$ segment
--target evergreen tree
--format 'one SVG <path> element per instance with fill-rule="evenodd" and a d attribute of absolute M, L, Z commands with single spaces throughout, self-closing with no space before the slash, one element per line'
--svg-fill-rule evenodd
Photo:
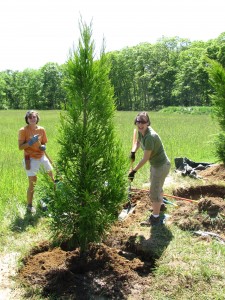
<path fill-rule="evenodd" d="M 214 113 L 218 120 L 218 122 L 221 128 L 221 132 L 218 134 L 217 139 L 215 144 L 216 146 L 216 152 L 217 156 L 221 162 L 222 161 L 225 165 L 225 70 L 222 65 L 218 62 L 214 60 L 207 59 L 208 63 L 209 63 L 208 66 L 207 71 L 208 69 L 210 83 L 214 90 L 212 95 L 211 96 L 212 101 L 214 110 L 213 108 Z"/>
<path fill-rule="evenodd" d="M 94 43 L 92 39 L 92 28 L 81 21 L 80 26 L 81 35 L 77 49 L 71 51 L 67 64 L 67 79 L 65 83 L 68 99 L 67 111 L 62 113 L 59 144 L 61 144 L 57 168 L 62 178 L 57 185 L 54 194 L 54 198 L 50 206 L 52 217 L 52 225 L 53 233 L 57 236 L 62 236 L 74 247 L 80 246 L 81 252 L 87 248 L 88 243 L 100 241 L 112 223 L 118 216 L 117 214 L 125 197 L 127 178 L 126 179 L 125 157 L 122 151 L 122 147 L 116 133 L 114 122 L 115 107 L 114 98 L 114 92 L 108 76 L 110 69 L 103 46 L 98 60 L 94 60 Z"/>

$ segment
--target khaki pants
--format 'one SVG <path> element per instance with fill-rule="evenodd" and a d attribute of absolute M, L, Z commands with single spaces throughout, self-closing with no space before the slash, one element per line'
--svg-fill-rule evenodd
<path fill-rule="evenodd" d="M 150 200 L 153 202 L 162 202 L 163 200 L 163 186 L 166 178 L 169 173 L 171 165 L 172 164 L 168 161 L 163 165 L 159 167 L 155 167 L 151 166 L 150 169 Z"/>

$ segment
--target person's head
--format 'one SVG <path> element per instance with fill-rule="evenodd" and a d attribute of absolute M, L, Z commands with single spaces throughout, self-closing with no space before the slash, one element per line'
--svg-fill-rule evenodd
<path fill-rule="evenodd" d="M 36 124 L 38 123 L 40 119 L 38 114 L 39 113 L 33 110 L 29 110 L 29 112 L 28 110 L 25 116 L 25 121 L 28 125 L 29 123 L 30 125 L 29 120 L 33 120 L 34 118 L 36 120 Z"/>
<path fill-rule="evenodd" d="M 134 124 L 134 125 L 143 124 L 147 124 L 145 125 L 150 126 L 150 123 L 151 125 L 150 119 L 147 112 L 141 112 L 135 117 Z"/>

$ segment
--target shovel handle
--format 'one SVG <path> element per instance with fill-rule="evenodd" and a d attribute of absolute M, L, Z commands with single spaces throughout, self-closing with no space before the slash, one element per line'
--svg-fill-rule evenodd
<path fill-rule="evenodd" d="M 133 132 L 132 148 L 132 151 L 136 150 L 135 149 L 136 144 L 137 140 L 137 129 L 135 128 Z"/>
<path fill-rule="evenodd" d="M 137 129 L 135 128 L 133 132 L 132 148 L 132 150 L 130 151 L 135 152 L 137 139 Z M 133 165 L 134 161 L 132 160 L 131 159 L 130 170 L 131 172 L 133 169 Z"/>
<path fill-rule="evenodd" d="M 47 157 L 49 161 L 53 166 L 53 162 L 46 152 L 45 150 L 44 152 L 46 157 Z M 41 146 L 42 145 L 39 139 L 38 142 L 39 146 Z"/>

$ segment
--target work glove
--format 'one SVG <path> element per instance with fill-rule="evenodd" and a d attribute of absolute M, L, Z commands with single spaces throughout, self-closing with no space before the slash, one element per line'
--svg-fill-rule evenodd
<path fill-rule="evenodd" d="M 131 151 L 129 158 L 130 158 L 133 163 L 135 160 L 135 152 L 133 151 Z"/>
<path fill-rule="evenodd" d="M 133 181 L 135 174 L 137 171 L 133 170 L 129 173 L 128 177 L 130 181 Z"/>
<path fill-rule="evenodd" d="M 45 151 L 46 149 L 46 145 L 40 145 L 39 149 L 42 151 Z"/>
<path fill-rule="evenodd" d="M 39 135 L 37 135 L 39 134 L 35 135 L 28 141 L 28 145 L 31 146 L 38 141 L 38 139 Z"/>

